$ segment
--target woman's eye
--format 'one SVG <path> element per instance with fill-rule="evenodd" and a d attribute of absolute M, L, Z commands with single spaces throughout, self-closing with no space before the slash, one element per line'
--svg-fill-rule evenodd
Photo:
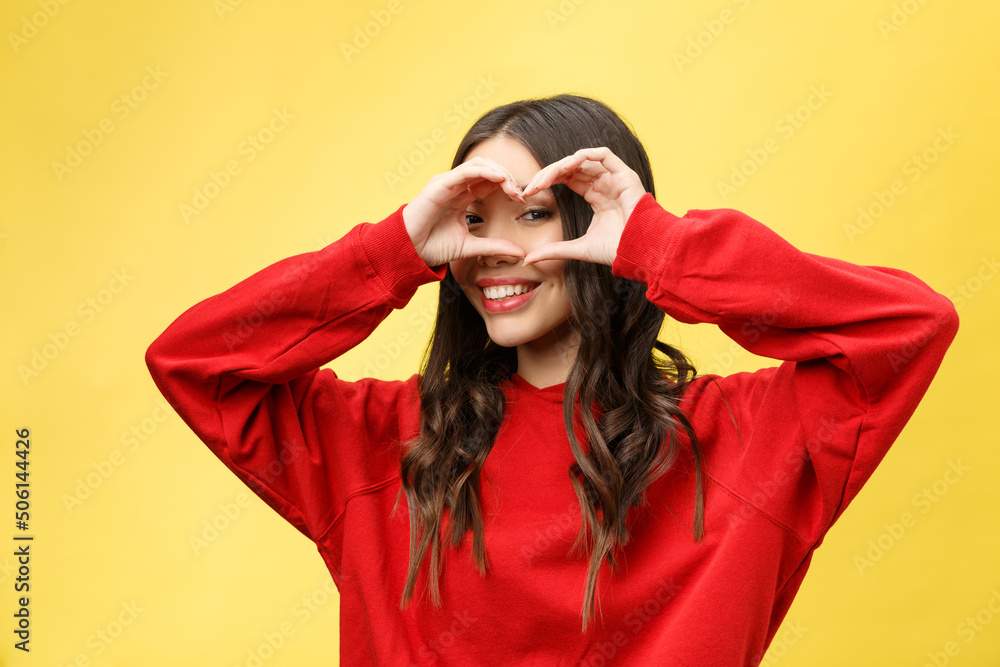
<path fill-rule="evenodd" d="M 479 223 L 483 221 L 480 217 L 472 213 L 466 213 L 466 219 L 467 225 L 475 224 Z"/>
<path fill-rule="evenodd" d="M 542 209 L 534 209 L 526 212 L 523 217 L 525 217 L 530 220 L 541 220 L 552 217 L 552 212 L 548 210 Z"/>

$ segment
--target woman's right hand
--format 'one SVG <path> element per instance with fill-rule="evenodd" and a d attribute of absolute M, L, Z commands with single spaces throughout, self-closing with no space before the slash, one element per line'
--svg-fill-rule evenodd
<path fill-rule="evenodd" d="M 523 194 L 510 173 L 495 161 L 481 157 L 475 157 L 449 171 L 433 176 L 417 196 L 405 206 L 402 213 L 405 226 L 418 255 L 432 268 L 454 260 L 480 256 L 497 255 L 524 257 L 526 252 L 513 242 L 498 238 L 478 237 L 471 234 L 466 223 L 466 211 L 469 204 L 499 186 L 509 197 L 524 202 Z"/>

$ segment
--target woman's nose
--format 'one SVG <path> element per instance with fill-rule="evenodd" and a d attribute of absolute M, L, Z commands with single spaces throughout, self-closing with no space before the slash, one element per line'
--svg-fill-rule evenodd
<path fill-rule="evenodd" d="M 477 260 L 481 266 L 500 266 L 508 264 L 517 264 L 522 258 L 516 256 L 502 255 L 488 255 L 486 256 L 479 256 Z"/>
<path fill-rule="evenodd" d="M 503 239 L 524 247 L 523 241 L 514 225 L 504 224 L 504 221 L 488 221 L 480 226 L 476 235 L 483 238 Z M 483 266 L 495 266 L 507 264 L 515 264 L 520 261 L 521 257 L 501 254 L 500 255 L 478 256 L 477 261 Z"/>

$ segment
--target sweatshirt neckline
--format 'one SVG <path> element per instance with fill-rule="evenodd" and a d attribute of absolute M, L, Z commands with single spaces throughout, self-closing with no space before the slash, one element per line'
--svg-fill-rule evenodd
<path fill-rule="evenodd" d="M 553 402 L 562 403 L 563 396 L 566 385 L 565 381 L 561 383 L 541 388 L 535 386 L 531 384 L 515 372 L 513 372 L 510 379 L 514 386 L 519 390 L 533 395 L 539 398 Z"/>

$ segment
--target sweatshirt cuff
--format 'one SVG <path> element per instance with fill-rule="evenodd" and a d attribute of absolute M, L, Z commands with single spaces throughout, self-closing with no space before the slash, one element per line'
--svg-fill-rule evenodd
<path fill-rule="evenodd" d="M 411 298 L 419 286 L 445 277 L 447 269 L 446 264 L 431 268 L 419 257 L 405 227 L 402 211 L 406 204 L 402 204 L 396 211 L 380 222 L 361 225 L 360 234 L 360 245 L 369 264 L 391 295 L 404 302 Z"/>
<path fill-rule="evenodd" d="M 612 265 L 612 273 L 617 276 L 637 281 L 650 287 L 659 274 L 659 267 L 668 261 L 673 252 L 682 225 L 679 218 L 663 209 L 648 191 L 636 205 L 627 221 L 620 239 L 615 259 Z"/>

